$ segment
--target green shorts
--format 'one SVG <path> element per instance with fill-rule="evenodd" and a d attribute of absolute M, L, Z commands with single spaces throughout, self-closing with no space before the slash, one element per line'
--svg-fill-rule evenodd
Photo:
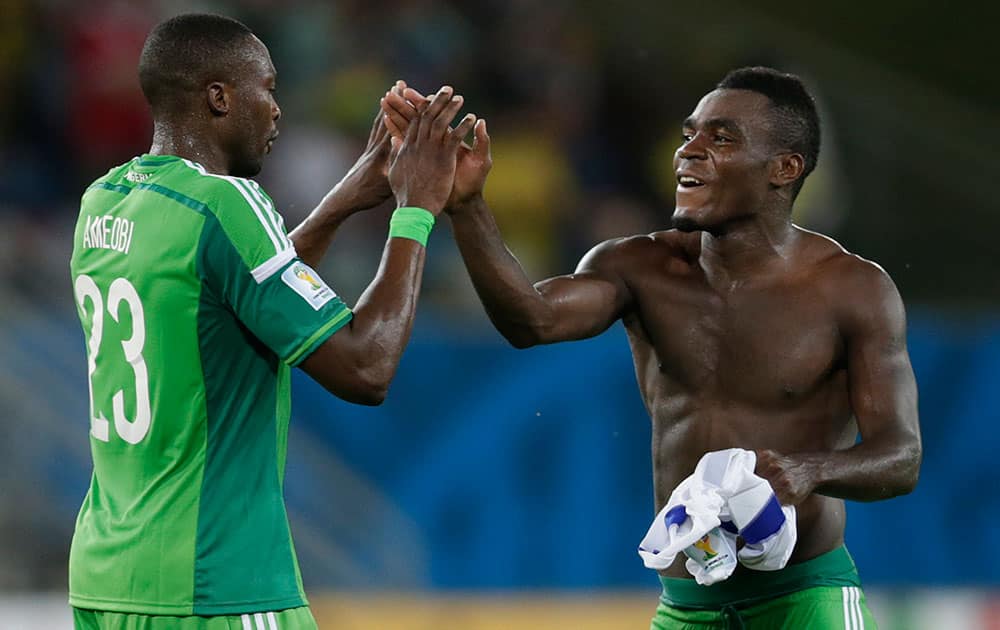
<path fill-rule="evenodd" d="M 803 628 L 814 630 L 877 630 L 875 620 L 867 606 L 855 565 L 845 547 L 841 547 L 811 560 L 774 572 L 747 571 L 712 586 L 700 586 L 693 580 L 661 577 L 663 589 L 658 608 L 650 626 L 651 630 L 692 630 L 701 629 L 730 630 L 797 630 Z"/>
<path fill-rule="evenodd" d="M 317 625 L 308 606 L 279 611 L 213 616 L 171 616 L 101 611 L 73 608 L 74 624 L 75 630 L 317 630 Z"/>

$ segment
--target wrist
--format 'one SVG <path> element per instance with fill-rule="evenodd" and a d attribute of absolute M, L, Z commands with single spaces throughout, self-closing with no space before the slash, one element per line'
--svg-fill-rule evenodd
<path fill-rule="evenodd" d="M 401 206 L 394 211 L 390 221 L 389 237 L 405 238 L 416 241 L 425 247 L 430 233 L 435 221 L 435 215 L 422 207 Z"/>
<path fill-rule="evenodd" d="M 471 213 L 485 206 L 485 200 L 481 192 L 479 192 L 459 201 L 449 204 L 446 210 L 448 214 L 453 216 Z"/>
<path fill-rule="evenodd" d="M 826 456 L 809 453 L 794 455 L 787 456 L 793 461 L 793 465 L 803 471 L 803 475 L 805 482 L 809 487 L 810 492 L 814 491 L 816 488 L 827 481 L 825 477 L 826 469 L 825 464 Z"/>
<path fill-rule="evenodd" d="M 370 169 L 359 169 L 356 164 L 334 187 L 328 194 L 337 201 L 342 215 L 350 215 L 377 206 L 393 195 L 385 176 L 373 177 Z"/>
<path fill-rule="evenodd" d="M 436 217 L 443 211 L 443 205 L 439 202 L 434 202 L 420 196 L 405 196 L 396 196 L 397 206 L 397 210 L 403 208 L 416 208 L 424 210 L 430 213 Z"/>
<path fill-rule="evenodd" d="M 323 218 L 329 221 L 337 223 L 358 212 L 365 209 L 356 194 L 348 187 L 345 187 L 340 183 L 327 193 L 321 203 L 323 210 Z"/>

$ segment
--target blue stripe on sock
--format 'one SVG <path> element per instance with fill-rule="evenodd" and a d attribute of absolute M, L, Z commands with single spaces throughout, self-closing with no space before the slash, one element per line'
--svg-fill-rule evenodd
<path fill-rule="evenodd" d="M 773 494 L 769 501 L 746 527 L 740 532 L 747 544 L 755 544 L 777 533 L 784 524 L 786 519 L 779 503 Z"/>

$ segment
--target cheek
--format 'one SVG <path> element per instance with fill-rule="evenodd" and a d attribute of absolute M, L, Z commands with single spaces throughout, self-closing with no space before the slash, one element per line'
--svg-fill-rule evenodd
<path fill-rule="evenodd" d="M 766 186 L 768 179 L 766 163 L 743 159 L 732 159 L 717 162 L 716 168 L 725 184 L 724 188 L 733 191 L 752 191 Z"/>

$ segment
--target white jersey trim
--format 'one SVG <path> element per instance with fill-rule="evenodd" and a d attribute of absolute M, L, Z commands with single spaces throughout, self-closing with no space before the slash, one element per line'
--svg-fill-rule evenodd
<path fill-rule="evenodd" d="M 266 210 L 274 228 L 277 234 L 290 244 L 290 239 L 287 237 L 283 218 L 274 208 L 272 203 L 263 193 L 258 183 L 252 180 L 243 180 L 245 184 L 249 184 L 250 191 Z"/>
<path fill-rule="evenodd" d="M 273 205 L 262 192 L 258 184 L 252 180 L 240 178 L 231 178 L 237 183 L 243 186 L 260 207 L 264 216 L 273 230 L 280 240 L 290 246 L 290 241 L 285 233 L 283 220 L 280 216 L 274 209 Z"/>
<path fill-rule="evenodd" d="M 269 259 L 257 267 L 252 270 L 252 276 L 258 284 L 261 284 L 298 255 L 293 246 L 289 248 L 279 252 Z"/>
<path fill-rule="evenodd" d="M 272 205 L 268 202 L 250 186 L 246 185 L 247 180 L 240 178 L 209 173 L 199 164 L 182 158 L 183 162 L 188 166 L 204 176 L 217 178 L 229 182 L 241 195 L 253 211 L 275 249 L 277 254 L 291 247 L 291 243 L 284 231 L 275 225 L 279 225 L 274 218 L 277 214 L 274 210 Z"/>

